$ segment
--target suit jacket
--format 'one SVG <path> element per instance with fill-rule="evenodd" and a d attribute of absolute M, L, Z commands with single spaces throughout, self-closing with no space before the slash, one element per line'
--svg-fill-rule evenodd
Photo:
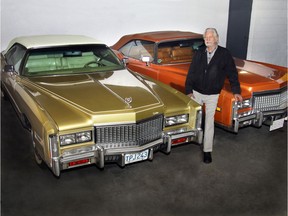
<path fill-rule="evenodd" d="M 193 57 L 186 79 L 185 90 L 186 90 L 186 94 L 193 93 L 193 89 L 200 93 L 208 95 L 215 94 L 219 94 L 224 84 L 225 78 L 228 77 L 231 87 L 231 91 L 235 94 L 240 94 L 241 92 L 240 84 L 238 78 L 238 73 L 236 68 L 235 63 L 229 51 L 223 47 L 220 46 L 219 45 L 208 65 L 207 58 L 206 47 L 203 47 L 198 50 Z"/>

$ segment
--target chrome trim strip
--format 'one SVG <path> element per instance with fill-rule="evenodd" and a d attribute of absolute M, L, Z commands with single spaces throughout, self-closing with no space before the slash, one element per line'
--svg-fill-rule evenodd
<path fill-rule="evenodd" d="M 197 112 L 196 119 L 196 125 L 195 126 L 197 129 L 202 127 L 202 110 L 198 110 Z"/>
<path fill-rule="evenodd" d="M 137 152 L 142 151 L 146 149 L 150 148 L 163 143 L 163 138 L 159 138 L 161 139 L 158 139 L 142 146 L 133 147 L 129 148 L 124 148 L 104 149 L 105 155 L 109 155 L 122 154 Z"/>
<path fill-rule="evenodd" d="M 81 159 L 94 157 L 95 155 L 94 151 L 90 152 L 84 153 L 81 154 L 73 155 L 65 157 L 61 157 L 60 162 L 63 163 L 67 163 L 74 160 L 78 160 Z"/>
<path fill-rule="evenodd" d="M 253 114 L 246 116 L 242 116 L 244 117 L 237 118 L 237 120 L 239 123 L 244 121 L 256 119 L 257 117 L 257 113 L 253 113 Z"/>
<path fill-rule="evenodd" d="M 178 134 L 174 134 L 170 135 L 171 137 L 171 139 L 177 139 L 178 138 L 191 136 L 195 137 L 197 133 L 197 131 L 189 131 L 187 132 L 186 132 Z"/>
<path fill-rule="evenodd" d="M 100 168 L 104 168 L 104 162 L 105 164 L 104 159 L 104 151 L 103 147 L 97 146 L 96 145 L 95 157 L 97 158 L 98 155 L 98 160 L 96 160 L 96 165 Z"/>
<path fill-rule="evenodd" d="M 59 177 L 60 175 L 60 162 L 59 158 L 55 157 L 53 158 L 52 159 L 52 171 L 55 176 Z"/>
<path fill-rule="evenodd" d="M 263 111 L 263 115 L 266 116 L 273 115 L 277 115 L 286 114 L 287 117 L 287 109 L 283 109 L 281 110 L 267 111 Z"/>
<path fill-rule="evenodd" d="M 153 148 L 150 148 L 149 151 L 148 160 L 151 160 L 149 161 L 153 160 L 153 157 L 154 153 Z"/>

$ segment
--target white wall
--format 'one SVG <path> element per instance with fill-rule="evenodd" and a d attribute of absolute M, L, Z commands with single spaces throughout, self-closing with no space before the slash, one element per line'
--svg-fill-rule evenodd
<path fill-rule="evenodd" d="M 223 0 L 219 1 L 211 0 L 142 0 L 144 1 L 137 0 L 1 0 L 1 25 L 1 50 L 5 49 L 9 41 L 16 36 L 36 34 L 82 34 L 94 37 L 104 42 L 108 45 L 113 45 L 123 34 L 147 31 L 162 30 L 187 30 L 202 33 L 206 27 L 216 27 L 219 32 L 221 45 L 225 46 L 226 42 L 229 4 L 229 0 Z"/>
<path fill-rule="evenodd" d="M 247 54 L 247 59 L 249 59 L 267 62 L 274 64 L 285 66 L 287 67 L 287 52 L 288 48 L 287 43 L 287 0 L 253 0 L 249 38 L 249 42 Z"/>
<path fill-rule="evenodd" d="M 16 36 L 38 34 L 82 34 L 94 37 L 104 42 L 108 45 L 113 45 L 122 35 L 131 33 L 158 30 L 187 30 L 202 33 L 206 27 L 216 27 L 220 35 L 220 45 L 226 46 L 226 41 L 229 6 L 229 0 L 142 0 L 144 1 L 136 0 L 1 0 L 1 50 L 5 49 L 9 41 Z M 287 0 L 253 0 L 253 9 L 251 17 L 251 25 L 247 58 L 253 60 L 264 61 L 280 65 L 287 66 Z"/>

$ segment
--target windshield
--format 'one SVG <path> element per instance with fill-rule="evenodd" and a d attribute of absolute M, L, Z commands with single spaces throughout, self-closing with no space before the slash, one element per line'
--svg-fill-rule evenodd
<path fill-rule="evenodd" d="M 24 76 L 58 75 L 76 73 L 87 73 L 109 71 L 114 70 L 123 69 L 123 66 L 119 60 L 111 49 L 104 45 L 76 45 L 78 46 L 57 47 L 51 48 L 33 49 L 29 51 L 28 56 L 24 65 Z"/>
<path fill-rule="evenodd" d="M 200 48 L 198 47 L 204 46 L 204 42 L 203 39 L 198 39 L 182 40 L 165 42 L 161 43 L 158 44 L 157 57 L 157 63 L 160 64 L 167 64 L 182 63 L 191 62 L 193 57 L 194 52 Z"/>

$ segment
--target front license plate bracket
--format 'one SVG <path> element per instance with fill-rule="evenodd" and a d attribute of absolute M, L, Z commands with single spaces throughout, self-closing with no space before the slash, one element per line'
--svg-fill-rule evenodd
<path fill-rule="evenodd" d="M 147 160 L 149 156 L 149 149 L 146 149 L 146 150 L 139 152 L 132 153 L 126 154 L 124 155 L 125 165 L 128 164 L 137 162 L 145 160 Z"/>
<path fill-rule="evenodd" d="M 285 118 L 280 118 L 282 119 L 275 120 L 271 123 L 273 124 L 271 125 L 269 130 L 272 131 L 283 127 L 284 126 L 284 122 Z"/>

